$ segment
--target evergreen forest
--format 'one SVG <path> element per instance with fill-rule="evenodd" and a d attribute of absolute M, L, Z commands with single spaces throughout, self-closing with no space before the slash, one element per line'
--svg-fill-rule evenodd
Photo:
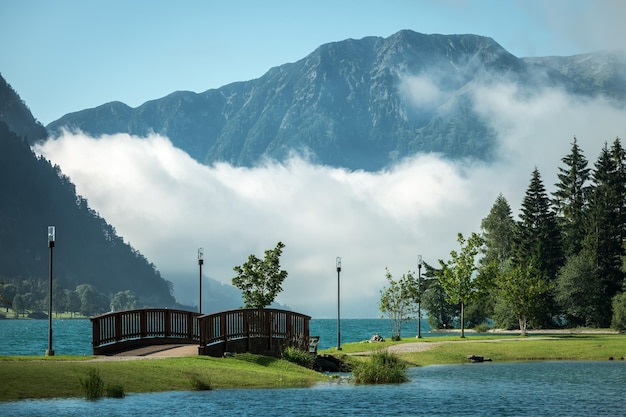
<path fill-rule="evenodd" d="M 612 144 L 606 142 L 592 167 L 574 137 L 569 154 L 562 158 L 557 174 L 558 180 L 552 193 L 548 193 L 537 168 L 533 170 L 516 220 L 507 199 L 500 193 L 481 225 L 481 231 L 466 240 L 459 234 L 460 251 L 451 250 L 451 261 L 440 260 L 437 266 L 425 263 L 424 280 L 418 297 L 432 327 L 439 328 L 490 326 L 507 329 L 531 329 L 587 327 L 626 329 L 625 265 L 626 233 L 626 153 L 618 137 Z"/>

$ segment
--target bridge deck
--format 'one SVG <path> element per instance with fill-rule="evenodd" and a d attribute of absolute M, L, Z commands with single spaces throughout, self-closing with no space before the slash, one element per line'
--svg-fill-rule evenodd
<path fill-rule="evenodd" d="M 247 352 L 277 356 L 287 345 L 310 350 L 309 327 L 310 317 L 295 312 L 273 309 L 240 309 L 204 315 L 194 312 L 179 310 L 149 308 L 145 309 L 112 312 L 91 318 L 93 331 L 92 347 L 95 355 L 151 356 L 159 354 L 166 355 L 185 351 L 184 355 L 199 355 L 221 356 L 225 353 Z"/>

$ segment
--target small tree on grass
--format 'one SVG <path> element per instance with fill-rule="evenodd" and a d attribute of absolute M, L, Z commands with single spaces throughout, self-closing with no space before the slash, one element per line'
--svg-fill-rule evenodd
<path fill-rule="evenodd" d="M 517 317 L 521 334 L 521 336 L 526 336 L 527 327 L 530 320 L 536 319 L 539 310 L 545 298 L 549 291 L 549 286 L 541 277 L 541 275 L 532 262 L 528 265 L 524 266 L 518 265 L 513 265 L 509 262 L 503 266 L 503 269 L 496 279 L 499 294 L 510 312 Z"/>
<path fill-rule="evenodd" d="M 287 271 L 280 269 L 280 257 L 285 246 L 282 242 L 278 242 L 275 248 L 270 250 L 266 250 L 264 259 L 259 259 L 253 254 L 249 255 L 247 262 L 240 266 L 232 268 L 238 275 L 232 279 L 232 284 L 241 290 L 244 301 L 244 307 L 262 309 L 271 304 L 282 290 L 282 284 L 288 275 Z"/>
<path fill-rule="evenodd" d="M 474 276 L 478 269 L 477 267 L 476 258 L 480 252 L 483 242 L 482 238 L 474 232 L 466 241 L 460 232 L 457 240 L 462 248 L 460 254 L 454 250 L 450 252 L 451 258 L 448 262 L 439 260 L 442 269 L 438 271 L 438 277 L 442 286 L 445 291 L 449 302 L 460 305 L 461 338 L 465 338 L 465 325 L 464 308 L 476 295 L 480 288 L 479 283 Z"/>
<path fill-rule="evenodd" d="M 399 340 L 401 337 L 401 330 L 403 322 L 411 319 L 416 310 L 415 298 L 417 290 L 415 281 L 411 272 L 405 273 L 399 281 L 394 280 L 388 269 L 386 267 L 386 276 L 389 286 L 381 290 L 381 296 L 379 305 L 380 311 L 387 315 L 391 321 L 392 329 L 392 340 Z"/>

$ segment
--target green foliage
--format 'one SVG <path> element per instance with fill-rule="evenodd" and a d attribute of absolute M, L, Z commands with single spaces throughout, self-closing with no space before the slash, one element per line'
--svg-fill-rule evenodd
<path fill-rule="evenodd" d="M 489 214 L 481 222 L 482 235 L 484 242 L 484 256 L 481 260 L 481 265 L 488 265 L 494 262 L 499 265 L 507 261 L 512 256 L 513 245 L 516 225 L 511 213 L 510 205 L 504 196 L 501 193 L 497 198 L 492 207 Z"/>
<path fill-rule="evenodd" d="M 107 385 L 105 389 L 106 395 L 109 398 L 124 398 L 126 394 L 124 389 L 122 385 L 118 384 L 114 384 L 110 385 Z"/>
<path fill-rule="evenodd" d="M 580 253 L 585 234 L 586 211 L 588 206 L 588 196 L 590 188 L 587 183 L 590 177 L 590 170 L 587 166 L 588 162 L 574 137 L 570 154 L 561 159 L 566 168 L 558 167 L 558 175 L 559 181 L 556 185 L 557 189 L 553 194 L 553 203 L 563 234 L 564 253 L 568 256 Z"/>
<path fill-rule="evenodd" d="M 453 328 L 454 319 L 460 315 L 459 305 L 449 303 L 444 290 L 439 279 L 430 279 L 426 290 L 422 299 L 422 308 L 427 311 L 427 319 L 429 324 L 432 329 L 448 329 Z M 433 275 L 437 274 L 433 270 Z"/>
<path fill-rule="evenodd" d="M 96 400 L 101 398 L 105 395 L 110 398 L 121 398 L 125 397 L 125 391 L 122 385 L 118 384 L 105 384 L 98 369 L 90 369 L 86 378 L 84 379 L 80 379 L 80 383 L 86 398 L 90 400 Z"/>
<path fill-rule="evenodd" d="M 514 265 L 510 263 L 505 264 L 497 278 L 497 284 L 499 295 L 509 311 L 518 319 L 519 326 L 522 336 L 525 336 L 528 324 L 531 320 L 536 319 L 543 303 L 543 301 L 550 288 L 548 284 L 543 280 L 541 275 L 532 262 L 527 265 Z"/>
<path fill-rule="evenodd" d="M 612 301 L 612 305 L 613 313 L 611 327 L 616 330 L 622 332 L 626 331 L 626 291 L 615 296 Z"/>
<path fill-rule="evenodd" d="M 593 175 L 593 185 L 589 201 L 588 227 L 584 247 L 592 255 L 594 264 L 598 266 L 598 273 L 605 291 L 603 303 L 607 306 L 604 322 L 608 323 L 610 319 L 609 308 L 612 298 L 622 290 L 625 275 L 621 268 L 624 251 L 624 242 L 626 238 L 626 154 L 617 139 L 611 149 L 605 144 L 595 164 L 595 169 Z"/>
<path fill-rule="evenodd" d="M 381 384 L 400 383 L 408 381 L 408 377 L 406 373 L 406 363 L 396 355 L 383 350 L 372 354 L 369 361 L 363 362 L 356 365 L 353 370 L 354 383 L 358 384 Z"/>
<path fill-rule="evenodd" d="M 136 296 L 134 292 L 127 290 L 126 291 L 122 291 L 115 294 L 110 304 L 111 311 L 117 311 L 132 310 L 138 308 L 138 301 Z"/>
<path fill-rule="evenodd" d="M 485 333 L 491 329 L 491 327 L 489 324 L 485 323 L 482 323 L 475 326 L 474 327 L 475 332 L 480 333 Z"/>
<path fill-rule="evenodd" d="M 450 303 L 460 304 L 461 308 L 461 337 L 464 337 L 465 322 L 464 311 L 464 306 L 474 299 L 481 288 L 480 281 L 475 278 L 475 274 L 478 270 L 476 258 L 481 251 L 483 241 L 480 236 L 473 232 L 467 241 L 460 232 L 457 237 L 457 241 L 461 247 L 461 252 L 457 253 L 454 249 L 450 253 L 452 259 L 446 262 L 439 260 L 441 269 L 438 273 L 438 277 Z"/>
<path fill-rule="evenodd" d="M 387 315 L 391 322 L 392 329 L 392 340 L 401 338 L 401 331 L 403 322 L 411 319 L 416 310 L 417 305 L 415 303 L 417 291 L 417 283 L 411 272 L 404 274 L 400 280 L 395 281 L 386 267 L 386 278 L 388 282 L 388 286 L 381 290 L 381 297 L 379 303 L 379 307 L 380 311 Z"/>
<path fill-rule="evenodd" d="M 307 351 L 290 346 L 288 346 L 282 351 L 281 355 L 282 359 L 283 359 L 301 366 L 312 369 L 315 363 L 315 356 Z"/>
<path fill-rule="evenodd" d="M 288 275 L 287 271 L 280 269 L 280 257 L 285 246 L 282 242 L 278 242 L 274 249 L 265 251 L 265 257 L 262 261 L 253 254 L 249 255 L 248 261 L 241 266 L 237 266 L 232 269 L 238 274 L 232 280 L 232 284 L 241 290 L 244 301 L 244 308 L 256 308 L 261 309 L 271 304 L 282 290 L 282 284 Z"/>
<path fill-rule="evenodd" d="M 84 379 L 80 379 L 80 383 L 84 391 L 85 397 L 90 400 L 96 400 L 102 398 L 104 391 L 104 383 L 97 369 L 90 369 L 86 378 Z"/>
<path fill-rule="evenodd" d="M 609 306 L 604 303 L 604 292 L 598 269 L 587 252 L 584 251 L 576 255 L 569 257 L 566 263 L 560 270 L 555 289 L 555 299 L 567 317 L 568 325 L 572 327 L 578 326 L 595 327 L 608 327 L 609 323 L 605 319 L 608 314 L 607 310 Z"/>
<path fill-rule="evenodd" d="M 203 377 L 195 373 L 194 373 L 189 376 L 189 380 L 192 390 L 197 391 L 205 391 L 212 390 L 213 388 L 209 378 L 207 377 Z"/>

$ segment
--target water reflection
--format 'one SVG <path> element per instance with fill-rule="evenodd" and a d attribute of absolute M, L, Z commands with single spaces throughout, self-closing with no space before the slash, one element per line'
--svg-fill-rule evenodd
<path fill-rule="evenodd" d="M 423 415 L 434 416 L 583 416 L 622 415 L 626 395 L 623 390 L 626 383 L 626 362 L 536 362 L 509 364 L 494 363 L 423 367 L 410 370 L 411 383 L 397 385 L 369 386 L 355 386 L 343 384 L 321 384 L 313 388 L 238 390 L 219 390 L 200 392 L 174 392 L 130 395 L 123 399 L 106 399 L 94 402 L 83 400 L 62 400 L 28 401 L 0 404 L 0 414 L 13 417 L 28 416 L 142 416 L 146 415 L 171 416 L 210 415 L 257 416 L 324 416 L 328 415 L 361 416 Z"/>

